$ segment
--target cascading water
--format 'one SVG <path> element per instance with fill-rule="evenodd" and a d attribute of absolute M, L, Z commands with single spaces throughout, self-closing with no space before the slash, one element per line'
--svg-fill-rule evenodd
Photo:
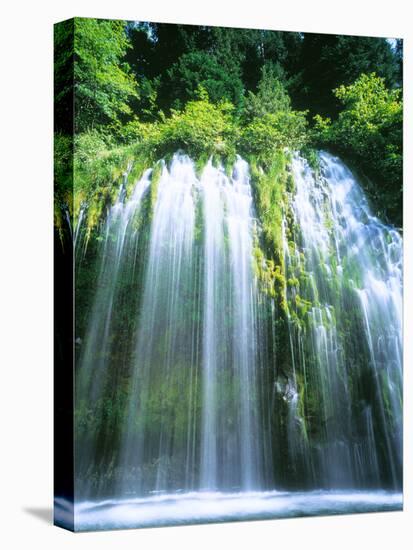
<path fill-rule="evenodd" d="M 258 466 L 259 428 L 256 415 L 255 388 L 255 371 L 254 284 L 251 258 L 252 244 L 252 202 L 246 163 L 239 159 L 235 165 L 233 178 L 228 178 L 223 171 L 208 164 L 199 182 L 193 164 L 188 157 L 175 156 L 169 170 L 165 167 L 159 183 L 158 196 L 153 216 L 147 270 L 133 362 L 132 388 L 129 402 L 121 463 L 131 471 L 138 467 L 138 473 L 123 483 L 123 491 L 146 492 L 197 488 L 202 490 L 256 488 L 260 472 Z"/>
<path fill-rule="evenodd" d="M 126 429 L 123 440 L 121 463 L 134 475 L 122 482 L 122 492 L 139 492 L 174 490 L 191 485 L 192 469 L 189 465 L 193 462 L 193 439 L 196 428 L 195 419 L 191 418 L 197 399 L 196 389 L 198 349 L 199 284 L 197 251 L 194 246 L 196 212 L 194 198 L 196 180 L 192 163 L 186 156 L 174 159 L 169 171 L 164 166 L 158 186 L 158 196 L 153 215 L 146 272 L 132 364 L 131 388 L 125 423 Z"/>
<path fill-rule="evenodd" d="M 199 176 L 191 159 L 176 153 L 169 165 L 161 164 L 160 176 L 148 169 L 137 183 L 128 199 L 125 179 L 101 229 L 94 251 L 79 255 L 77 287 L 87 286 L 82 273 L 95 267 L 93 301 L 79 305 L 86 313 L 79 323 L 77 373 L 77 441 L 76 468 L 78 499 L 97 501 L 110 497 L 110 507 L 134 498 L 144 511 L 141 520 L 137 509 L 123 511 L 130 525 L 155 524 L 152 508 L 158 506 L 164 522 L 177 520 L 169 505 L 182 506 L 182 518 L 204 521 L 216 517 L 198 503 L 212 498 L 223 518 L 255 517 L 255 513 L 281 515 L 279 495 L 292 515 L 306 513 L 303 493 L 278 493 L 277 489 L 361 490 L 400 489 L 402 470 L 402 326 L 402 241 L 398 232 L 371 216 L 364 196 L 353 176 L 337 158 L 321 152 L 318 176 L 298 155 L 290 163 L 295 187 L 285 194 L 284 217 L 281 229 L 284 311 L 262 290 L 254 265 L 254 251 L 260 244 L 260 224 L 254 216 L 254 187 L 247 162 L 238 157 L 230 175 L 209 161 Z M 309 513 L 319 513 L 337 505 L 332 492 L 327 504 L 308 493 Z M 79 511 L 78 525 L 88 526 L 99 519 L 86 503 Z M 366 492 L 364 509 L 385 509 L 386 503 Z M 76 234 L 76 248 L 84 250 L 81 225 L 88 211 L 82 210 Z M 280 332 L 288 344 L 279 352 Z"/>
<path fill-rule="evenodd" d="M 309 428 L 315 435 L 303 449 L 307 456 L 307 475 L 317 486 L 344 487 L 380 486 L 380 482 L 391 487 L 401 487 L 402 453 L 401 429 L 402 425 L 402 326 L 402 241 L 397 231 L 383 224 L 370 214 L 365 197 L 349 170 L 335 157 L 322 152 L 320 156 L 320 176 L 316 178 L 306 162 L 297 157 L 293 160 L 292 168 L 296 188 L 290 199 L 293 222 L 283 237 L 287 279 L 292 283 L 288 288 L 288 299 L 292 312 L 289 322 L 292 346 L 302 393 L 313 395 L 312 399 L 304 398 L 305 416 L 309 417 Z M 300 324 L 298 317 L 308 322 Z"/>
<path fill-rule="evenodd" d="M 222 170 L 213 167 L 210 161 L 203 173 L 201 180 L 205 226 L 204 263 L 204 302 L 202 379 L 203 391 L 202 414 L 201 469 L 200 486 L 205 489 L 227 488 L 255 489 L 259 488 L 261 471 L 259 465 L 261 440 L 257 416 L 256 373 L 257 366 L 255 313 L 257 297 L 252 268 L 253 223 L 252 212 L 252 200 L 247 163 L 239 158 L 234 167 L 232 178 L 228 178 Z"/>
<path fill-rule="evenodd" d="M 135 288 L 137 281 L 136 267 L 139 236 L 134 221 L 140 212 L 143 197 L 150 183 L 151 170 L 147 170 L 136 186 L 130 199 L 125 203 L 125 181 L 122 182 L 115 204 L 109 210 L 105 224 L 102 228 L 95 293 L 90 309 L 84 340 L 79 338 L 76 344 L 82 344 L 78 362 L 78 374 L 76 380 L 76 409 L 79 415 L 82 410 L 89 409 L 91 414 L 96 414 L 104 404 L 104 400 L 114 396 L 117 387 L 107 388 L 108 378 L 114 384 L 121 384 L 121 373 L 113 372 L 111 358 L 115 353 L 118 361 L 124 362 L 128 354 L 129 342 L 119 330 L 119 322 L 130 328 L 129 321 L 124 319 L 120 313 L 127 297 L 124 291 L 131 287 Z M 113 432 L 106 423 L 82 437 L 82 447 L 77 456 L 77 464 L 79 471 L 84 467 L 93 480 L 93 469 L 99 462 L 99 454 L 110 454 L 113 443 Z M 87 493 L 90 489 L 90 482 L 85 481 L 84 489 Z M 84 428 L 81 424 L 78 428 L 81 435 Z M 77 225 L 76 234 L 80 231 Z"/>

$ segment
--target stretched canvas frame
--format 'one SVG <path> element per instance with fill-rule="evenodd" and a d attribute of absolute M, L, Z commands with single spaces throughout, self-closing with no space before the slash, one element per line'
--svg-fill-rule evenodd
<path fill-rule="evenodd" d="M 55 42 L 55 524 L 76 531 L 391 510 L 402 508 L 402 271 L 401 188 L 401 82 L 368 71 L 336 88 L 331 122 L 324 111 L 310 119 L 303 97 L 288 83 L 280 52 L 308 43 L 308 50 L 301 49 L 302 60 L 318 47 L 316 35 L 202 27 L 191 27 L 75 18 L 55 25 Z M 238 62 L 244 73 L 231 72 L 231 55 L 240 35 L 254 37 Z M 388 161 L 395 180 L 379 176 L 380 157 Z M 371 166 L 350 151 L 355 139 L 371 160 Z M 143 67 L 148 60 L 166 64 L 158 76 Z M 180 52 L 170 66 L 155 51 L 163 45 L 162 54 Z M 367 49 L 375 40 L 387 52 L 382 39 L 355 37 Z M 337 37 L 331 37 L 319 60 L 327 59 Z M 320 106 L 324 101 L 329 74 L 320 85 Z M 259 72 L 247 56 L 265 59 Z M 402 41 L 387 41 L 394 56 Z M 312 92 L 311 109 L 317 108 L 317 93 Z M 208 38 L 212 52 L 201 45 Z"/>

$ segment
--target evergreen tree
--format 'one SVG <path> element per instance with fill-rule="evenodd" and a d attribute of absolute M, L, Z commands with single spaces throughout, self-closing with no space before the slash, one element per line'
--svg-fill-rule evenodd
<path fill-rule="evenodd" d="M 340 104 L 332 91 L 340 85 L 347 85 L 354 81 L 363 73 L 367 74 L 373 72 L 384 79 L 386 84 L 391 87 L 398 84 L 398 71 L 396 59 L 389 42 L 383 38 L 378 38 L 336 35 L 305 34 L 302 46 L 299 67 L 301 74 L 300 81 L 293 92 L 293 100 L 300 108 L 309 108 L 311 112 L 335 117 L 339 112 Z"/>

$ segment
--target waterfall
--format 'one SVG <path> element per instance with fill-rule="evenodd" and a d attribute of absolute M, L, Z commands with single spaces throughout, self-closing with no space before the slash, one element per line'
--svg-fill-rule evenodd
<path fill-rule="evenodd" d="M 227 176 L 222 167 L 213 167 L 210 161 L 199 180 L 196 176 L 194 165 L 188 157 L 175 155 L 168 170 L 165 165 L 160 179 L 150 234 L 150 243 L 134 353 L 131 359 L 132 379 L 120 460 L 121 464 L 134 475 L 122 481 L 121 492 L 162 492 L 181 489 L 257 489 L 259 476 L 259 431 L 255 384 L 256 357 L 255 310 L 256 291 L 252 267 L 252 201 L 247 164 L 240 159 L 235 164 L 232 177 Z"/>
<path fill-rule="evenodd" d="M 190 486 L 190 478 L 193 474 L 189 465 L 193 462 L 193 441 L 197 427 L 193 412 L 197 405 L 198 349 L 199 283 L 197 251 L 194 247 L 196 214 L 194 198 L 196 181 L 193 164 L 188 157 L 175 157 L 169 170 L 164 166 L 158 186 L 158 193 L 150 233 L 150 242 L 134 353 L 131 360 L 132 375 L 130 396 L 126 416 L 122 463 L 131 471 L 136 471 L 134 477 L 123 482 L 123 490 L 128 491 L 132 489 L 139 492 L 167 490 Z M 145 471 L 140 465 L 147 464 Z"/>
<path fill-rule="evenodd" d="M 257 367 L 255 310 L 257 301 L 257 294 L 252 268 L 253 222 L 252 199 L 247 163 L 239 158 L 234 167 L 232 177 L 228 178 L 222 170 L 213 167 L 210 161 L 203 173 L 201 180 L 205 225 L 204 264 L 204 300 L 202 382 L 203 386 L 202 436 L 201 451 L 201 488 L 230 488 L 255 489 L 259 487 L 259 450 L 260 438 L 257 418 L 256 371 Z"/>
<path fill-rule="evenodd" d="M 134 266 L 136 265 L 139 240 L 139 234 L 134 223 L 141 210 L 142 199 L 150 184 L 151 170 L 147 170 L 136 186 L 129 200 L 125 202 L 125 177 L 122 182 L 114 205 L 109 209 L 106 221 L 102 227 L 98 255 L 94 297 L 91 305 L 84 337 L 76 340 L 77 344 L 82 343 L 81 350 L 78 360 L 78 375 L 76 381 L 76 412 L 90 410 L 89 414 L 98 414 L 104 404 L 103 399 L 108 396 L 106 388 L 109 378 L 112 384 L 120 383 L 120 378 L 116 372 L 109 372 L 113 366 L 110 361 L 111 355 L 118 351 L 116 357 L 124 361 L 127 355 L 126 339 L 121 340 L 121 334 L 116 338 L 120 321 L 119 314 L 127 297 L 124 292 L 128 287 L 134 287 L 137 282 Z M 77 465 L 79 469 L 85 468 L 90 469 L 92 464 L 99 462 L 98 454 L 109 452 L 112 444 L 109 425 L 96 426 L 92 435 L 82 438 L 82 448 L 78 455 Z M 110 394 L 115 395 L 116 388 L 112 386 Z M 78 426 L 79 432 L 83 434 L 83 426 Z M 86 482 L 85 491 L 90 483 Z M 76 229 L 76 235 L 79 230 L 79 225 Z"/>
<path fill-rule="evenodd" d="M 245 494 L 294 489 L 400 489 L 402 474 L 402 240 L 398 231 L 373 217 L 357 180 L 339 159 L 321 152 L 317 171 L 297 154 L 291 159 L 292 188 L 283 192 L 280 262 L 284 308 L 277 305 L 278 296 L 264 292 L 255 265 L 256 249 L 262 246 L 261 226 L 254 203 L 256 185 L 247 162 L 238 156 L 230 171 L 210 160 L 199 173 L 190 157 L 176 153 L 171 160 L 145 172 L 130 191 L 123 178 L 117 197 L 98 229 L 96 238 L 79 257 L 76 275 L 78 294 L 76 385 L 76 475 L 79 499 L 138 498 L 175 494 Z M 82 209 L 75 232 L 76 248 L 85 250 L 82 238 L 87 207 Z"/>
<path fill-rule="evenodd" d="M 320 176 L 316 176 L 305 160 L 296 156 L 292 164 L 295 190 L 288 199 L 293 221 L 284 234 L 284 252 L 288 284 L 288 300 L 291 310 L 289 323 L 292 349 L 299 371 L 302 391 L 315 397 L 303 401 L 312 431 L 317 433 L 311 449 L 304 449 L 311 462 L 311 470 L 306 473 L 319 486 L 380 486 L 380 480 L 391 487 L 400 487 L 402 460 L 402 394 L 402 241 L 398 232 L 382 223 L 370 213 L 365 196 L 349 170 L 336 158 L 323 152 L 320 156 Z M 315 413 L 317 422 L 310 420 Z"/>

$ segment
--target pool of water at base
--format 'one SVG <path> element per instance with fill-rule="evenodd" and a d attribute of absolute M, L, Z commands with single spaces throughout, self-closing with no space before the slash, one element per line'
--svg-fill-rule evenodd
<path fill-rule="evenodd" d="M 284 518 L 403 510 L 402 494 L 388 491 L 325 491 L 285 492 L 279 491 L 226 493 L 201 491 L 197 492 L 156 494 L 143 498 L 130 498 L 96 501 L 86 501 L 75 503 L 75 531 L 86 531 L 120 529 L 234 521 Z M 63 499 L 55 499 L 55 516 L 59 524 L 69 523 L 72 505 Z"/>

